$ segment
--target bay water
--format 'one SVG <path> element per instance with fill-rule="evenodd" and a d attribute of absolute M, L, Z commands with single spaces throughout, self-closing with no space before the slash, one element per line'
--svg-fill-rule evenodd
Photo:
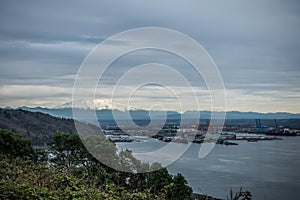
<path fill-rule="evenodd" d="M 215 145 L 213 149 L 205 158 L 199 159 L 198 155 L 201 144 L 197 144 L 193 143 L 185 153 L 177 160 L 168 166 L 167 168 L 171 174 L 182 173 L 187 180 L 189 185 L 192 186 L 194 192 L 208 195 L 224 199 L 229 195 L 230 190 L 238 191 L 242 186 L 244 190 L 249 190 L 253 196 L 253 199 L 268 199 L 272 200 L 281 199 L 300 199 L 300 137 L 282 137 L 283 140 L 260 141 L 256 142 L 236 141 L 239 145 L 228 146 L 224 145 Z M 149 152 L 160 148 L 168 144 L 158 140 L 150 138 L 139 138 L 144 142 L 122 143 L 117 143 L 118 149 L 128 149 L 134 152 Z"/>

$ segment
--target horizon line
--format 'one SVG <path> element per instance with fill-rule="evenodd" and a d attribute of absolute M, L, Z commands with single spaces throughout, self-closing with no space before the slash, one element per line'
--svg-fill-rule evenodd
<path fill-rule="evenodd" d="M 157 110 L 139 109 L 128 109 L 122 110 L 115 108 L 117 109 L 106 108 L 96 109 L 86 108 L 74 107 L 76 108 L 68 107 L 60 108 L 40 106 L 28 106 L 25 105 L 16 107 L 10 106 L 8 106 L 0 107 L 2 109 L 21 109 L 23 108 L 34 109 L 38 108 L 45 109 L 59 110 L 60 109 L 76 109 L 89 110 L 93 111 L 93 110 L 97 111 L 106 110 L 117 110 L 122 112 L 131 111 L 148 111 L 167 112 L 176 112 L 179 114 L 183 114 L 187 112 L 226 112 L 224 113 L 232 112 L 249 113 L 268 114 L 277 114 L 281 113 L 297 115 L 300 114 L 300 113 L 284 111 L 277 111 L 273 112 L 271 111 L 267 112 L 255 111 L 246 111 L 232 110 L 220 111 L 202 110 L 187 110 L 181 113 L 181 112 L 173 110 L 165 110 L 167 111 L 161 110 Z"/>

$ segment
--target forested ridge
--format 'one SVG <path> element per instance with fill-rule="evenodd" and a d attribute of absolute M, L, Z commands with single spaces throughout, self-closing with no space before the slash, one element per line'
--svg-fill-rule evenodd
<path fill-rule="evenodd" d="M 68 119 L 56 117 L 51 116 L 51 115 L 38 112 L 33 112 L 22 110 L 4 109 L 0 108 L 0 128 L 3 129 L 9 130 L 14 133 L 17 133 L 30 140 L 33 145 L 43 145 L 47 143 L 50 139 L 52 134 L 56 132 L 60 132 L 71 133 L 73 134 L 77 132 L 74 123 L 74 119 Z M 99 130 L 96 126 L 79 122 L 75 122 L 81 125 L 88 132 L 94 132 Z"/>

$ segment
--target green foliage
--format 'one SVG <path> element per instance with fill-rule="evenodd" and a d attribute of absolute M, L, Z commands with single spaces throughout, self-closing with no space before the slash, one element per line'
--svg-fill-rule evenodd
<path fill-rule="evenodd" d="M 173 177 L 173 176 L 169 174 L 166 168 L 161 168 L 160 164 L 156 163 L 152 164 L 151 169 L 158 169 L 160 170 L 153 171 L 147 174 L 147 187 L 150 188 L 150 191 L 156 194 L 163 193 L 165 198 L 166 199 L 179 200 L 183 200 L 190 199 L 191 197 L 192 192 L 192 188 L 187 185 L 187 181 L 185 179 L 182 175 L 183 174 L 178 174 Z"/>
<path fill-rule="evenodd" d="M 57 133 L 53 134 L 52 139 L 48 143 L 51 157 L 48 161 L 48 151 L 33 151 L 31 147 L 30 141 L 18 135 L 15 135 L 7 131 L 0 130 L 0 142 L 1 146 L 0 163 L 0 199 L 50 199 L 54 200 L 63 199 L 109 199 L 113 200 L 118 199 L 126 200 L 159 199 L 185 200 L 190 199 L 192 191 L 184 177 L 180 174 L 173 176 L 169 174 L 166 168 L 162 168 L 160 164 L 154 162 L 151 166 L 148 164 L 142 163 L 133 156 L 131 151 L 126 150 L 122 151 L 117 154 L 115 145 L 104 140 L 100 137 L 90 136 L 83 139 L 84 142 L 89 144 L 97 157 L 103 159 L 109 159 L 116 167 L 127 171 L 125 172 L 119 171 L 106 166 L 101 163 L 92 155 L 87 150 L 77 134 Z M 247 191 L 241 191 L 231 198 L 235 200 L 246 200 L 251 199 L 251 194 Z M 142 168 L 144 171 L 155 170 L 149 173 L 139 173 Z"/>
<path fill-rule="evenodd" d="M 69 169 L 74 167 L 80 164 L 82 159 L 84 159 L 81 155 L 84 150 L 84 147 L 78 135 L 73 134 L 61 133 L 56 133 L 52 135 L 52 140 L 49 141 L 48 144 L 50 150 L 54 155 L 54 156 L 50 161 L 54 163 L 56 166 L 64 168 L 64 167 Z"/>
<path fill-rule="evenodd" d="M 170 200 L 171 199 L 176 200 L 186 200 L 190 199 L 192 192 L 192 188 L 187 185 L 187 182 L 182 174 L 179 173 L 173 177 L 173 181 L 172 182 L 173 184 L 169 193 L 171 196 Z"/>
<path fill-rule="evenodd" d="M 83 144 L 80 138 L 77 134 L 71 134 L 60 132 L 53 134 L 52 139 L 48 142 L 49 150 L 53 157 L 49 160 L 53 165 L 59 169 L 71 171 L 76 174 L 79 174 L 89 180 L 89 184 L 95 184 L 100 185 L 112 182 L 114 174 L 113 174 L 111 169 L 99 162 L 96 158 L 91 155 Z M 107 159 L 116 162 L 117 160 L 116 150 L 115 146 L 111 144 L 105 143 L 103 139 L 95 136 L 92 136 L 84 138 L 84 142 L 88 143 L 90 147 L 94 148 L 93 150 L 97 156 L 104 156 L 104 151 L 110 151 L 107 153 L 105 153 Z"/>
<path fill-rule="evenodd" d="M 19 135 L 8 132 L 10 131 L 0 129 L 0 154 L 2 154 L 11 157 L 18 158 L 16 157 L 21 158 L 32 157 L 34 152 L 31 146 L 31 141 Z"/>
<path fill-rule="evenodd" d="M 161 168 L 161 166 L 157 163 L 153 163 L 151 167 L 151 169 L 158 169 L 160 170 L 153 171 L 148 173 L 146 178 L 147 180 L 147 188 L 149 188 L 151 192 L 156 193 L 157 193 L 161 192 L 164 187 L 172 183 L 172 177 L 168 172 L 166 168 Z"/>
<path fill-rule="evenodd" d="M 87 136 L 83 138 L 82 139 L 82 140 L 87 148 L 88 146 L 88 151 L 84 148 L 87 153 L 88 157 L 88 160 L 93 160 L 91 161 L 96 162 L 96 160 L 100 160 L 103 163 L 110 163 L 110 166 L 114 168 L 118 168 L 119 167 L 117 151 L 115 144 L 114 144 L 107 140 L 102 136 L 90 135 L 92 136 Z M 91 154 L 88 152 L 93 152 L 93 155 L 89 155 Z"/>
<path fill-rule="evenodd" d="M 64 171 L 57 171 L 56 168 L 53 168 L 29 161 L 17 160 L 5 158 L 1 158 L 0 165 L 0 199 L 51 199 L 55 200 L 62 199 L 112 199 L 110 200 L 119 199 L 127 200 L 131 199 L 162 199 L 162 197 L 157 195 L 152 194 L 148 191 L 131 192 L 120 186 L 113 184 L 106 184 L 102 186 L 89 185 L 87 180 L 82 177 L 76 177 L 73 173 Z"/>
<path fill-rule="evenodd" d="M 123 198 L 138 199 L 149 198 L 150 193 L 151 194 L 157 197 L 162 197 L 169 199 L 177 199 L 175 198 L 184 199 L 191 194 L 191 189 L 182 175 L 177 175 L 173 178 L 168 172 L 166 168 L 162 168 L 160 164 L 156 163 L 151 165 L 143 163 L 132 155 L 132 151 L 124 150 L 117 154 L 115 145 L 107 141 L 101 137 L 91 136 L 83 138 L 83 142 L 86 144 L 96 157 L 102 161 L 109 163 L 118 169 L 122 169 L 124 171 L 118 171 L 104 165 L 89 153 L 81 141 L 78 135 L 63 133 L 56 133 L 52 136 L 52 140 L 48 143 L 50 151 L 53 155 L 53 157 L 50 161 L 61 171 L 67 171 L 72 173 L 79 178 L 85 177 L 87 184 L 91 186 L 104 188 L 108 193 L 112 190 L 106 187 L 114 187 L 114 191 L 113 195 L 121 196 Z M 148 173 L 140 173 L 140 170 L 148 171 L 150 167 L 153 170 L 158 170 Z M 64 186 L 68 186 L 68 182 L 63 182 L 61 186 L 57 185 L 58 188 L 64 188 Z M 73 194 L 77 194 L 73 187 L 69 186 L 69 188 L 73 188 Z M 177 189 L 181 191 L 176 192 Z M 130 192 L 129 196 L 126 194 Z"/>
<path fill-rule="evenodd" d="M 58 133 L 53 134 L 51 139 L 48 143 L 49 148 L 50 152 L 54 155 L 50 161 L 57 166 L 63 168 L 71 169 L 79 166 L 83 166 L 87 169 L 91 167 L 95 163 L 97 163 L 97 158 L 105 163 L 109 162 L 116 165 L 117 161 L 116 147 L 112 143 L 107 141 L 100 136 L 89 136 L 84 138 L 80 138 L 77 134 L 71 134 L 60 132 L 56 132 Z M 85 144 L 89 147 L 89 152 L 81 141 L 83 140 Z M 94 156 L 89 153 L 90 152 L 93 152 Z"/>

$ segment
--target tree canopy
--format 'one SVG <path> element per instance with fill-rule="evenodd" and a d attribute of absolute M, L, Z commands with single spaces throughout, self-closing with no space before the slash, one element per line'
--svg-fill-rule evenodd
<path fill-rule="evenodd" d="M 33 156 L 33 150 L 31 145 L 31 141 L 17 134 L 14 134 L 6 130 L 0 129 L 0 153 L 11 157 L 18 158 L 22 158 L 29 157 Z"/>

